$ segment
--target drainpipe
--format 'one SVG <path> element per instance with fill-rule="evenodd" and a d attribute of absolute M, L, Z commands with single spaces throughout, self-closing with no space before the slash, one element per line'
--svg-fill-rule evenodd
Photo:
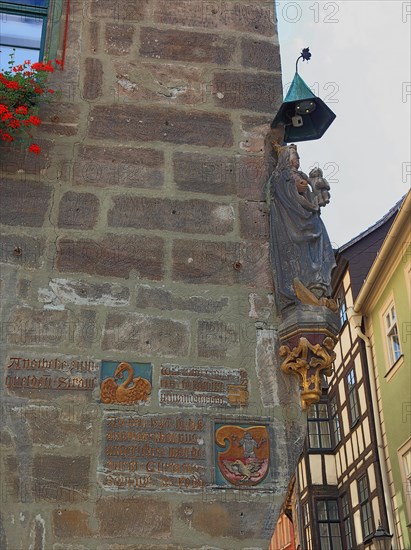
<path fill-rule="evenodd" d="M 351 306 L 347 308 L 348 320 L 360 339 L 364 341 L 366 349 L 366 354 L 369 371 L 372 371 L 369 376 L 372 402 L 372 408 L 375 421 L 375 427 L 377 443 L 377 448 L 383 487 L 384 495 L 387 495 L 388 502 L 386 506 L 389 532 L 396 538 L 394 523 L 394 518 L 392 510 L 392 501 L 390 493 L 388 478 L 386 471 L 386 460 L 385 460 L 380 417 L 377 404 L 377 394 L 375 378 L 375 370 L 370 341 L 368 337 L 363 333 L 361 328 L 363 315 Z"/>

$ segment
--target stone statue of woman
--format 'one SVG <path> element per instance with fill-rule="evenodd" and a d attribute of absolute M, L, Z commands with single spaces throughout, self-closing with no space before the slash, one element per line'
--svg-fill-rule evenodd
<path fill-rule="evenodd" d="M 328 235 L 320 216 L 320 208 L 318 198 L 310 187 L 310 178 L 300 170 L 299 159 L 296 146 L 292 144 L 287 146 L 275 146 L 276 160 L 269 182 L 270 204 L 270 225 L 271 255 L 278 305 L 281 310 L 298 303 L 314 305 L 324 305 L 335 311 L 335 303 L 329 299 L 331 292 L 331 272 L 335 265 L 334 255 Z"/>

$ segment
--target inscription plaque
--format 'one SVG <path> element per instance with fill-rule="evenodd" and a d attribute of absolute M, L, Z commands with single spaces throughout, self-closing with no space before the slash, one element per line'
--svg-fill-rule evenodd
<path fill-rule="evenodd" d="M 100 367 L 100 363 L 96 361 L 64 358 L 54 358 L 50 359 L 46 358 L 24 358 L 16 356 L 11 358 L 6 367 L 6 372 L 5 385 L 11 392 L 20 394 L 39 390 L 43 391 L 47 390 L 68 391 L 93 391 L 98 385 L 98 375 Z"/>
<path fill-rule="evenodd" d="M 225 408 L 243 406 L 247 406 L 249 397 L 248 388 L 248 375 L 244 369 L 234 369 L 210 367 L 186 367 L 169 364 L 163 364 L 160 373 L 160 379 L 159 400 L 160 406 L 197 407 L 212 407 Z"/>
<path fill-rule="evenodd" d="M 103 446 L 100 465 L 98 469 L 99 479 L 105 489 L 122 490 L 132 489 L 147 490 L 162 488 L 171 488 L 175 490 L 201 489 L 211 483 L 212 465 L 211 445 L 205 444 L 209 439 L 209 419 L 199 416 L 173 415 L 164 416 L 152 415 L 137 415 L 132 413 L 104 411 L 103 422 Z"/>

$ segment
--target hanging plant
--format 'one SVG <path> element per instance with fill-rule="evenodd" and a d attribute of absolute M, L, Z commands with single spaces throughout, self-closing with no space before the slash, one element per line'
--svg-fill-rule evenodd
<path fill-rule="evenodd" d="M 0 140 L 7 142 L 12 142 L 16 140 L 29 140 L 28 151 L 38 155 L 41 151 L 39 145 L 31 142 L 31 129 L 40 125 L 42 120 L 38 117 L 39 103 L 50 100 L 55 91 L 47 86 L 49 75 L 55 71 L 51 61 L 30 63 L 29 59 L 20 65 L 14 66 L 14 53 L 11 53 L 8 64 L 9 68 L 0 74 Z M 60 61 L 56 60 L 55 65 L 61 65 Z"/>

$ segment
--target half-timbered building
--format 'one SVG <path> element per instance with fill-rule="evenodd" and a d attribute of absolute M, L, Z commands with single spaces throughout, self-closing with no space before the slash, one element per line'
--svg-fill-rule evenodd
<path fill-rule="evenodd" d="M 293 517 L 295 536 L 301 550 L 334 550 L 373 549 L 374 534 L 380 524 L 388 530 L 392 524 L 391 509 L 386 500 L 387 488 L 387 478 L 379 444 L 381 436 L 378 416 L 375 384 L 370 376 L 365 345 L 361 328 L 350 322 L 349 316 L 357 296 L 399 209 L 399 202 L 377 223 L 339 249 L 336 254 L 337 266 L 333 274 L 334 297 L 338 303 L 341 327 L 335 350 L 336 357 L 332 376 L 323 380 L 323 395 L 319 403 L 310 406 L 307 417 L 308 426 L 305 447 L 296 470 L 295 489 L 296 502 Z M 393 548 L 397 548 L 394 538 Z"/>

